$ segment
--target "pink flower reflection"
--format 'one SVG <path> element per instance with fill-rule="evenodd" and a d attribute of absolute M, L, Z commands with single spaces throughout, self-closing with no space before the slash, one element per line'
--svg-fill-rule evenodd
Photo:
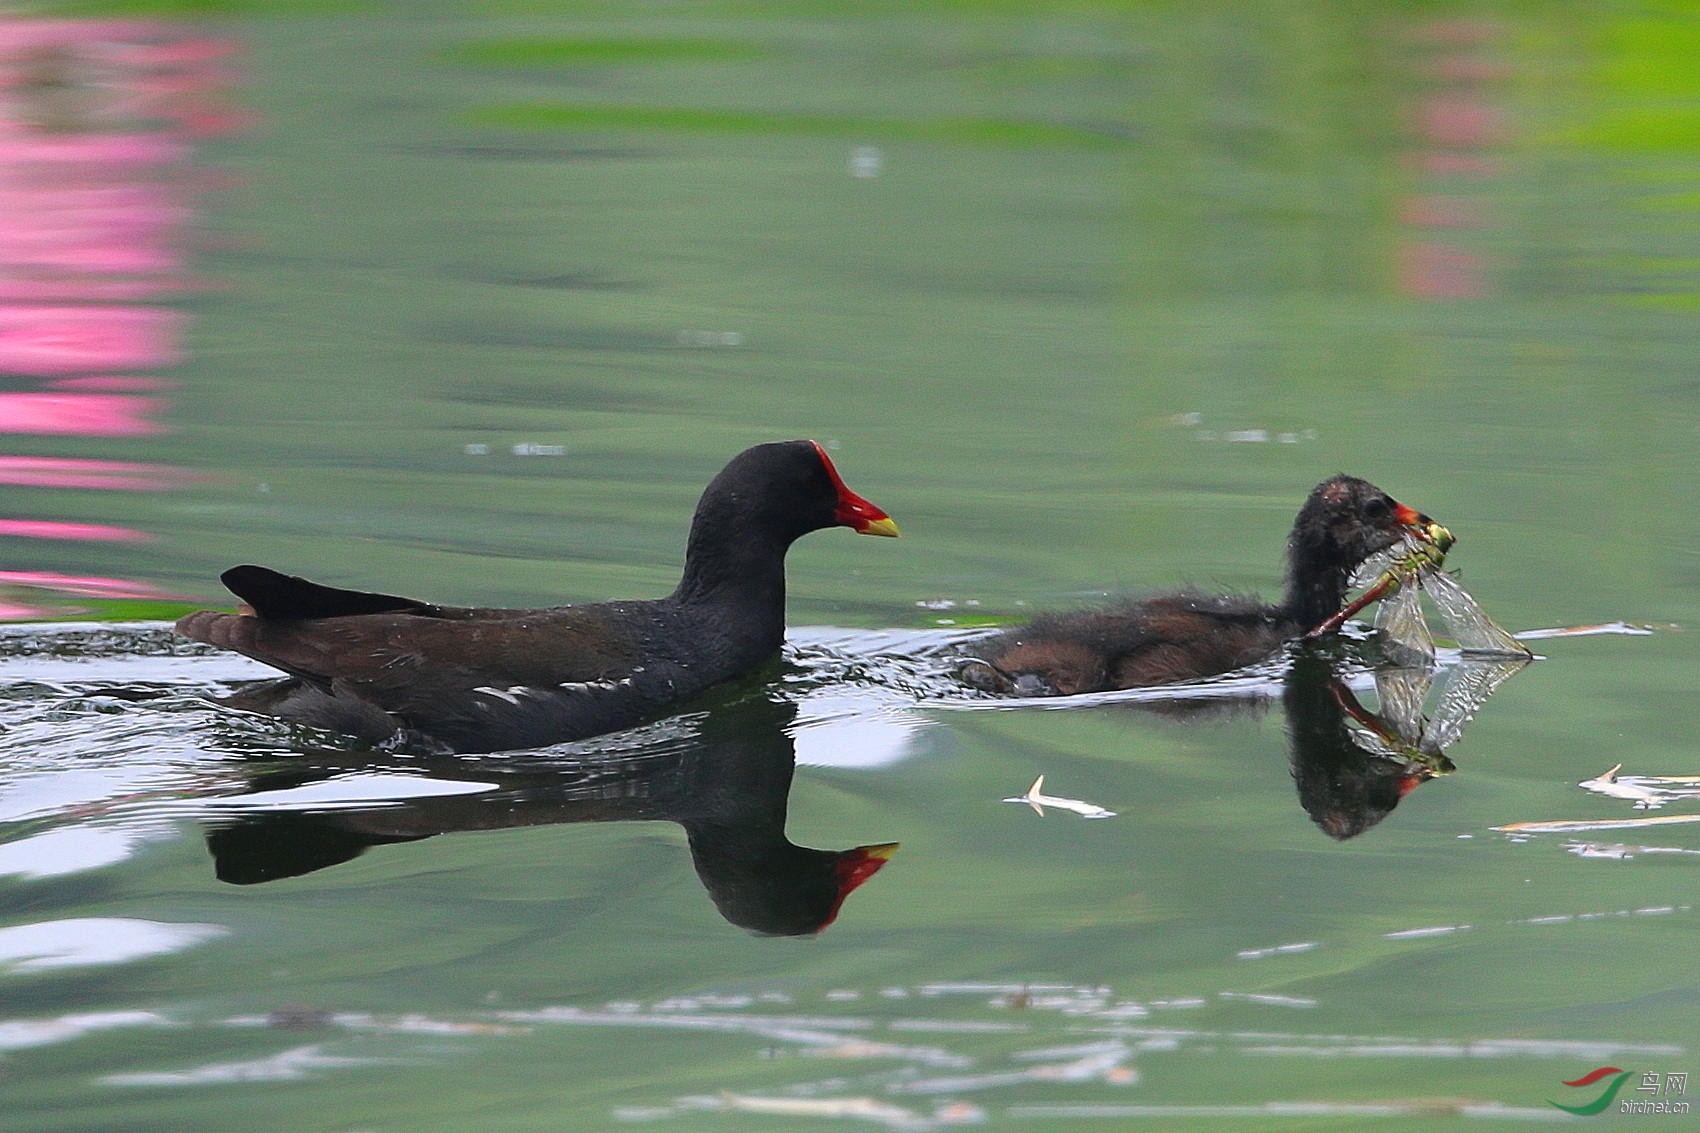
<path fill-rule="evenodd" d="M 1508 78 L 1512 72 L 1509 66 L 1497 60 L 1461 54 L 1444 56 L 1431 60 L 1419 68 L 1419 72 L 1439 81 L 1457 83 L 1498 81 Z"/>
<path fill-rule="evenodd" d="M 39 240 L 32 246 L 25 246 L 25 241 L 11 241 L 5 232 L 0 231 L 0 258 L 20 268 L 75 273 L 96 273 L 148 275 L 179 270 L 182 257 L 174 250 L 157 244 L 120 238 L 110 239 L 87 239 Z"/>
<path fill-rule="evenodd" d="M 181 318 L 174 312 L 140 307 L 67 307 L 0 304 L 0 371 L 46 377 L 97 369 L 124 368 L 153 368 L 177 364 L 179 356 L 175 346 L 176 328 Z"/>
<path fill-rule="evenodd" d="M 0 485 L 67 488 L 91 490 L 155 491 L 172 489 L 199 477 L 182 469 L 141 463 L 67 458 L 0 455 Z"/>
<path fill-rule="evenodd" d="M 1495 176 L 1503 171 L 1503 163 L 1495 157 L 1474 153 L 1454 151 L 1434 150 L 1405 155 L 1402 160 L 1407 167 L 1424 174 L 1444 176 Z"/>
<path fill-rule="evenodd" d="M 24 620 L 42 616 L 46 611 L 3 601 L 0 601 L 0 621 L 11 621 Z"/>
<path fill-rule="evenodd" d="M 25 52 L 83 42 L 121 41 L 145 38 L 162 27 L 158 22 L 134 20 L 29 19 L 0 19 L 0 53 Z"/>
<path fill-rule="evenodd" d="M 117 394 L 50 393 L 0 393 L 0 432 L 88 436 L 139 436 L 163 432 L 161 426 L 147 419 L 147 415 L 159 408 L 161 399 Z"/>
<path fill-rule="evenodd" d="M 218 61 L 241 53 L 242 46 L 239 40 L 225 37 L 195 37 L 142 43 L 127 47 L 124 51 L 126 61 L 138 65 L 158 68 L 175 67 L 181 68 Z M 223 85 L 222 79 L 217 85 Z"/>
<path fill-rule="evenodd" d="M 1503 115 L 1474 94 L 1433 95 L 1417 107 L 1417 128 L 1425 139 L 1437 145 L 1468 149 L 1497 145 L 1504 142 L 1506 131 Z"/>
<path fill-rule="evenodd" d="M 0 433 L 106 438 L 147 436 L 162 431 L 153 420 L 174 383 L 145 373 L 178 364 L 182 315 L 145 304 L 175 292 L 207 289 L 217 284 L 184 276 L 184 241 L 195 195 L 216 187 L 218 177 L 183 167 L 195 139 L 237 128 L 247 119 L 218 94 L 233 78 L 227 58 L 238 53 L 236 40 L 185 35 L 181 25 L 162 21 L 0 19 Z M 0 454 L 0 487 L 159 492 L 197 477 L 183 470 L 137 462 Z M 131 544 L 151 538 L 125 526 L 48 519 L 0 518 L 0 538 Z M 166 598 L 155 587 L 116 579 L 30 571 L 0 571 L 0 585 L 103 597 Z M 44 616 L 26 600 L 0 600 L 0 620 Z M 14 563 L 29 561 L 29 549 L 7 544 Z M 118 446 L 89 442 L 97 454 Z"/>
<path fill-rule="evenodd" d="M 191 290 L 206 290 L 209 286 L 202 282 L 179 279 L 134 281 L 94 280 L 79 278 L 43 278 L 33 279 L 0 279 L 0 302 L 120 301 L 155 298 L 170 293 Z"/>
<path fill-rule="evenodd" d="M 77 576 L 51 572 L 23 571 L 0 571 L 0 585 L 6 585 L 50 589 L 68 593 L 99 597 L 132 597 L 141 598 L 170 596 L 147 584 L 95 576 Z"/>
<path fill-rule="evenodd" d="M 1485 219 L 1477 202 L 1448 195 L 1413 195 L 1399 200 L 1397 208 L 1399 223 L 1417 227 L 1436 227 L 1469 228 L 1484 226 Z"/>
<path fill-rule="evenodd" d="M 1465 18 L 1435 20 L 1414 30 L 1413 38 L 1421 42 L 1455 45 L 1475 45 L 1503 38 L 1503 30 L 1499 24 L 1486 20 Z"/>
<path fill-rule="evenodd" d="M 184 145 L 160 134 L 118 134 L 46 135 L 7 130 L 4 123 L 0 123 L 0 151 L 8 161 L 24 164 L 81 165 L 107 167 L 134 165 L 161 165 L 176 162 L 184 156 Z"/>
<path fill-rule="evenodd" d="M 1400 289 L 1407 294 L 1428 299 L 1478 299 L 1487 293 L 1486 265 L 1482 257 L 1463 249 L 1441 244 L 1415 243 L 1400 248 L 1399 279 Z"/>
<path fill-rule="evenodd" d="M 170 245 L 185 217 L 182 209 L 137 195 L 6 191 L 0 190 L 0 261 L 17 267 L 82 272 L 132 273 L 175 270 L 182 259 Z"/>
<path fill-rule="evenodd" d="M 168 379 L 128 376 L 89 376 L 57 379 L 43 383 L 48 389 L 107 392 L 146 393 L 164 392 L 177 388 L 177 383 Z"/>
<path fill-rule="evenodd" d="M 152 536 L 137 530 L 106 525 L 34 520 L 0 520 L 0 537 L 32 538 L 77 541 L 118 542 L 142 542 L 151 540 Z"/>

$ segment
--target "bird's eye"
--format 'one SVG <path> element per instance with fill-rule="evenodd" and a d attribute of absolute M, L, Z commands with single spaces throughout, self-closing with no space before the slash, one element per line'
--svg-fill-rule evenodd
<path fill-rule="evenodd" d="M 1386 518 L 1391 512 L 1393 508 L 1392 501 L 1386 497 L 1379 497 L 1368 500 L 1364 505 L 1364 513 L 1370 520 L 1380 520 Z"/>

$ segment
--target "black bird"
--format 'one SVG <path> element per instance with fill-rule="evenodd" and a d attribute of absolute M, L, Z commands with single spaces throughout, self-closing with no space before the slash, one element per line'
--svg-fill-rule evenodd
<path fill-rule="evenodd" d="M 1319 829 L 1340 842 L 1356 836 L 1380 823 L 1416 786 L 1455 769 L 1453 762 L 1441 753 L 1419 753 L 1414 739 L 1404 754 L 1390 744 L 1384 753 L 1369 750 L 1353 740 L 1348 717 L 1375 732 L 1393 735 L 1393 724 L 1363 708 L 1348 687 L 1338 678 L 1329 659 L 1310 647 L 1298 649 L 1284 679 L 1282 700 L 1289 738 L 1289 766 L 1301 805 Z"/>
<path fill-rule="evenodd" d="M 202 610 L 178 620 L 177 633 L 246 655 L 290 674 L 226 698 L 228 705 L 354 736 L 366 742 L 428 751 L 476 753 L 546 745 L 621 729 L 657 717 L 687 697 L 757 667 L 777 654 L 784 634 L 785 553 L 793 541 L 810 532 L 839 524 L 862 534 L 896 536 L 897 528 L 884 511 L 849 490 L 818 443 L 802 440 L 758 445 L 739 454 L 710 482 L 695 510 L 681 581 L 669 597 L 530 609 L 444 607 L 404 597 L 331 588 L 258 566 L 234 566 L 220 580 L 246 604 L 238 615 Z"/>
<path fill-rule="evenodd" d="M 966 683 L 991 692 L 1027 695 L 1060 695 L 1167 684 L 1223 673 L 1254 663 L 1322 623 L 1341 608 L 1354 569 L 1367 557 L 1408 538 L 1430 543 L 1446 530 L 1366 481 L 1341 474 L 1317 484 L 1300 509 L 1287 543 L 1287 589 L 1281 602 L 1268 605 L 1254 597 L 1186 591 L 1144 599 L 1124 598 L 1105 608 L 1046 614 L 988 640 L 960 672 Z"/>
<path fill-rule="evenodd" d="M 735 686 L 680 735 L 668 735 L 616 755 L 555 753 L 500 760 L 409 756 L 395 764 L 411 786 L 421 774 L 489 789 L 376 800 L 373 805 L 313 809 L 298 802 L 263 806 L 266 792 L 298 787 L 372 769 L 372 753 L 321 752 L 255 778 L 233 814 L 216 822 L 206 835 L 218 878 L 234 884 L 252 884 L 294 877 L 349 861 L 373 846 L 410 842 L 453 832 L 593 822 L 670 821 L 684 828 L 696 874 L 724 920 L 762 935 L 805 935 L 820 932 L 835 920 L 847 896 L 880 869 L 899 847 L 891 842 L 834 851 L 797 845 L 786 836 L 788 798 L 795 772 L 794 743 L 787 729 L 797 712 L 795 704 Z M 626 892 L 626 878 L 605 879 L 609 893 Z M 563 867 L 540 859 L 540 871 Z"/>

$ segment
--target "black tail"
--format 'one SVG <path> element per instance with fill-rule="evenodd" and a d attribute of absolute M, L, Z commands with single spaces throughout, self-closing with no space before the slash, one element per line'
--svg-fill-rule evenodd
<path fill-rule="evenodd" d="M 230 591 L 242 599 L 262 618 L 285 620 L 321 618 L 395 612 L 428 612 L 430 605 L 409 598 L 328 587 L 260 566 L 242 565 L 226 570 L 220 579 Z"/>

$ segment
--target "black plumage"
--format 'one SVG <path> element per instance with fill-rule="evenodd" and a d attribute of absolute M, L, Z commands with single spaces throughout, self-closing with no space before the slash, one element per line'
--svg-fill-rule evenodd
<path fill-rule="evenodd" d="M 1315 486 L 1298 513 L 1287 544 L 1287 586 L 1281 602 L 1270 604 L 1253 597 L 1188 591 L 1148 598 L 1121 598 L 1102 608 L 1046 614 L 977 646 L 977 657 L 962 668 L 963 680 L 988 692 L 1027 695 L 1060 695 L 1167 684 L 1223 673 L 1258 662 L 1287 642 L 1320 625 L 1342 606 L 1353 570 L 1368 557 L 1406 538 L 1433 541 L 1433 520 L 1397 502 L 1368 481 L 1339 474 Z"/>
<path fill-rule="evenodd" d="M 763 664 L 778 652 L 784 633 L 785 555 L 794 539 L 836 524 L 867 534 L 896 535 L 896 527 L 884 512 L 846 488 L 823 450 L 811 440 L 757 445 L 734 458 L 708 485 L 695 511 L 680 584 L 665 598 L 526 609 L 446 607 L 402 597 L 331 588 L 255 565 L 232 568 L 221 579 L 246 605 L 241 613 L 195 612 L 176 623 L 179 634 L 248 656 L 284 671 L 288 677 L 240 691 L 226 701 L 232 706 L 352 735 L 366 741 L 442 751 L 480 752 L 546 745 L 624 728 L 661 715 L 670 705 Z"/>

